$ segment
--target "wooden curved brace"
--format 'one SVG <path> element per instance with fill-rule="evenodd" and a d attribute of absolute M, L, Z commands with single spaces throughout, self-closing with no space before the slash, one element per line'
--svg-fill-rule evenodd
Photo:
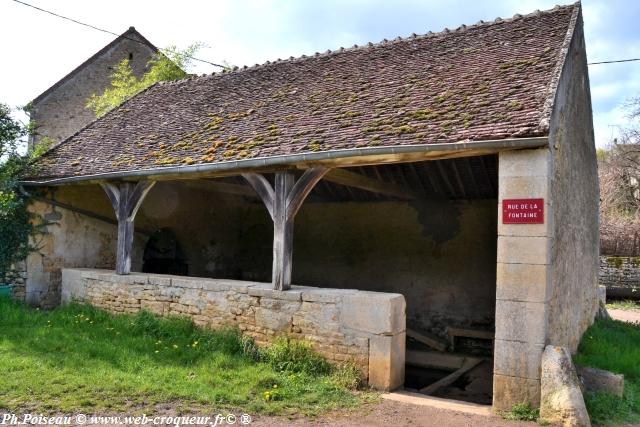
<path fill-rule="evenodd" d="M 294 219 L 302 204 L 317 182 L 330 170 L 318 167 L 306 170 L 296 182 L 293 172 L 289 171 L 275 173 L 275 189 L 262 174 L 248 173 L 242 175 L 254 189 L 263 201 L 269 212 L 274 223 L 272 280 L 275 290 L 285 290 L 290 288 L 291 281 L 293 232 Z"/>
<path fill-rule="evenodd" d="M 135 217 L 141 205 L 149 191 L 154 187 L 156 181 L 141 181 L 134 183 L 130 182 L 114 183 L 100 183 L 101 187 L 103 188 L 113 207 L 118 223 L 118 232 L 116 266 L 116 273 L 123 275 L 129 274 L 131 267 L 131 256 L 133 241 Z"/>

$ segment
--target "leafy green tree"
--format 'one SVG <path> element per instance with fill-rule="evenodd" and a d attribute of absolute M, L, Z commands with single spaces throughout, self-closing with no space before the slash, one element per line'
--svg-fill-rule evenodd
<path fill-rule="evenodd" d="M 118 63 L 114 71 L 111 75 L 111 82 L 110 87 L 106 88 L 102 94 L 94 94 L 87 100 L 87 108 L 92 109 L 97 117 L 101 117 L 109 111 L 153 84 L 160 81 L 169 81 L 182 79 L 188 76 L 187 71 L 191 65 L 193 56 L 203 45 L 196 43 L 183 50 L 172 46 L 159 52 L 147 63 L 148 71 L 138 79 L 134 74 L 127 58 Z"/>
<path fill-rule="evenodd" d="M 6 105 L 0 103 L 0 284 L 9 283 L 19 272 L 14 269 L 15 264 L 25 259 L 33 248 L 29 239 L 38 232 L 39 228 L 27 208 L 29 201 L 27 196 L 19 191 L 19 179 L 30 166 L 30 160 L 35 157 L 31 152 L 24 155 L 19 154 L 19 147 L 22 137 L 26 135 L 27 129 L 11 117 L 11 109 Z"/>

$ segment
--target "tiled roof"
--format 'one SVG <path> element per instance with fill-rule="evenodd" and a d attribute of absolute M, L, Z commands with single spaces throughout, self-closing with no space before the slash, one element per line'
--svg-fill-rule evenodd
<path fill-rule="evenodd" d="M 550 107 L 566 52 L 566 46 L 579 12 L 579 4 L 502 20 L 401 39 L 270 63 L 233 71 L 154 85 L 78 132 L 45 154 L 40 161 L 39 178 L 65 177 L 183 165 L 214 163 L 234 160 L 364 147 L 408 145 L 539 136 L 547 135 Z"/>

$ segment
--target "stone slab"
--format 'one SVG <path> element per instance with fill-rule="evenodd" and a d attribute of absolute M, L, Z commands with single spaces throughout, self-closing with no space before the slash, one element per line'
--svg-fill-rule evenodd
<path fill-rule="evenodd" d="M 86 293 L 85 281 L 83 279 L 83 271 L 72 269 L 63 269 L 62 272 L 61 300 L 62 304 L 67 304 L 76 300 L 83 300 Z"/>
<path fill-rule="evenodd" d="M 548 176 L 552 173 L 550 172 L 551 164 L 551 154 L 548 148 L 535 149 L 504 151 L 499 153 L 499 179 L 517 176 Z"/>
<path fill-rule="evenodd" d="M 495 317 L 496 328 L 495 338 L 501 340 L 527 342 L 533 344 L 545 344 L 547 337 L 547 323 L 548 305 L 543 303 L 496 300 L 496 319 Z"/>
<path fill-rule="evenodd" d="M 273 289 L 273 284 L 260 283 L 262 284 L 256 284 L 248 287 L 247 293 L 251 296 L 265 297 L 270 298 L 286 300 L 291 301 L 302 301 L 302 291 L 290 290 L 282 291 Z"/>
<path fill-rule="evenodd" d="M 546 204 L 549 200 L 550 195 L 549 188 L 549 179 L 545 176 L 536 176 L 528 177 L 519 176 L 515 177 L 509 177 L 499 180 L 498 199 L 501 203 L 505 199 L 518 199 L 539 198 L 544 199 Z"/>
<path fill-rule="evenodd" d="M 527 237 L 505 236 L 498 236 L 497 258 L 497 262 L 502 263 L 529 264 L 550 264 L 550 248 L 552 239 L 545 237 Z"/>
<path fill-rule="evenodd" d="M 533 379 L 540 379 L 540 373 L 541 359 L 544 348 L 544 344 L 533 344 L 514 341 L 495 340 L 494 347 L 494 373 L 501 374 L 507 376 L 519 377 Z"/>
<path fill-rule="evenodd" d="M 406 336 L 405 331 L 391 336 L 374 336 L 370 338 L 369 359 L 369 385 L 378 390 L 387 391 L 391 391 L 400 387 L 404 384 L 405 368 L 405 358 Z"/>
<path fill-rule="evenodd" d="M 499 374 L 494 374 L 493 391 L 493 409 L 496 410 L 506 411 L 511 410 L 514 405 L 519 404 L 527 403 L 536 408 L 540 406 L 540 380 L 507 376 Z"/>
<path fill-rule="evenodd" d="M 540 420 L 548 424 L 568 426 L 590 427 L 590 421 L 580 387 L 580 383 L 575 370 L 569 350 L 565 347 L 559 347 L 548 345 L 543 353 L 542 360 L 541 393 Z"/>
<path fill-rule="evenodd" d="M 373 334 L 393 335 L 406 330 L 406 305 L 404 296 L 400 294 L 369 292 L 362 291 L 352 294 L 348 294 L 344 296 L 341 306 L 341 323 L 343 327 Z"/>
<path fill-rule="evenodd" d="M 497 263 L 496 286 L 496 299 L 503 300 L 521 301 L 530 302 L 548 302 L 551 296 L 551 282 L 548 276 L 550 273 L 549 266 L 537 264 L 515 264 Z"/>
<path fill-rule="evenodd" d="M 310 288 L 302 291 L 302 300 L 309 302 L 337 303 L 341 302 L 345 295 L 352 294 L 358 292 L 357 290 L 347 289 L 316 288 Z"/>
<path fill-rule="evenodd" d="M 590 392 L 606 392 L 622 398 L 624 391 L 624 375 L 620 374 L 616 374 L 605 370 L 587 367 L 577 367 L 577 373 L 580 380 L 585 389 Z"/>

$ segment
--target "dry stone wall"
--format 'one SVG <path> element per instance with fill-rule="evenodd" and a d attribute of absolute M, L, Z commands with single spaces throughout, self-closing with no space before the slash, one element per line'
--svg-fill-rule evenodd
<path fill-rule="evenodd" d="M 607 290 L 607 297 L 620 298 L 636 298 L 640 299 L 640 257 L 600 256 L 599 284 L 605 286 Z"/>
<path fill-rule="evenodd" d="M 329 289 L 295 286 L 289 291 L 274 291 L 271 284 L 263 283 L 136 273 L 124 276 L 115 275 L 112 271 L 87 269 L 64 269 L 62 275 L 62 302 L 82 301 L 114 313 L 134 313 L 144 309 L 162 316 L 188 316 L 198 325 L 215 329 L 227 326 L 237 327 L 260 345 L 267 345 L 277 336 L 285 334 L 297 339 L 309 341 L 317 351 L 330 361 L 336 363 L 354 361 L 373 387 L 389 390 L 402 385 L 404 378 L 405 304 L 403 295 L 342 289 Z"/>

